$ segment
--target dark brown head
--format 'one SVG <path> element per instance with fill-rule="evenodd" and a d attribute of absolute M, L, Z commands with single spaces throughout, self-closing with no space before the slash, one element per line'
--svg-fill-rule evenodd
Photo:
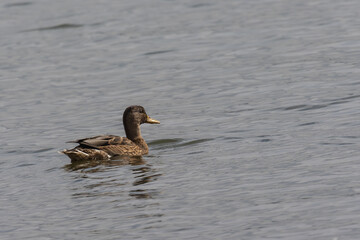
<path fill-rule="evenodd" d="M 129 106 L 124 112 L 123 116 L 123 120 L 124 126 L 129 125 L 139 125 L 145 123 L 156 124 L 160 124 L 160 122 L 154 119 L 150 118 L 147 114 L 145 110 L 142 106 L 138 106 L 134 105 L 135 106 Z"/>

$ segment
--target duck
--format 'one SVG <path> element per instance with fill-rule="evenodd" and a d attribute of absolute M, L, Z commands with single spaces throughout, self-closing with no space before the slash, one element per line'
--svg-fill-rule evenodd
<path fill-rule="evenodd" d="M 72 162 L 98 160 L 110 160 L 115 157 L 122 156 L 140 156 L 148 154 L 149 149 L 147 144 L 141 135 L 140 125 L 144 123 L 155 124 L 160 124 L 160 121 L 150 118 L 143 107 L 138 105 L 134 105 L 126 108 L 123 114 L 123 123 L 126 135 L 126 137 L 122 137 L 114 135 L 102 135 L 70 141 L 70 143 L 76 143 L 79 145 L 71 149 L 65 149 L 61 152 L 69 157 Z"/>

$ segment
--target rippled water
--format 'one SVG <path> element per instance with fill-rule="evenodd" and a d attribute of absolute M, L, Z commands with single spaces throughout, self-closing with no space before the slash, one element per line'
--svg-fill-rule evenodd
<path fill-rule="evenodd" d="M 360 43 L 360 2 L 354 0 L 344 1 L 265 0 L 261 1 L 110 1 L 69 1 L 6 1 L 0 3 L 0 105 L 1 109 L 0 128 L 1 137 L 0 168 L 0 239 L 332 239 L 357 239 L 360 235 L 360 169 L 359 165 Z M 71 164 L 68 158 L 56 151 L 74 146 L 65 141 L 106 133 L 124 135 L 121 119 L 123 109 L 132 104 L 143 105 L 151 117 L 161 121 L 160 125 L 143 125 L 142 132 L 150 147 L 150 154 L 141 158 L 121 159 L 103 163 Z"/>

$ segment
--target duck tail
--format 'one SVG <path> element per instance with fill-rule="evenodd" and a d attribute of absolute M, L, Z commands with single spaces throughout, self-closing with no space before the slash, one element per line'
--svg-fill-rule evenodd
<path fill-rule="evenodd" d="M 72 161 L 72 162 L 79 161 L 99 160 L 108 160 L 112 157 L 107 152 L 97 149 L 91 149 L 81 148 L 75 147 L 77 148 L 69 149 L 70 150 L 65 149 L 62 151 L 59 152 L 62 153 L 68 156 Z"/>
<path fill-rule="evenodd" d="M 76 161 L 87 160 L 89 159 L 89 154 L 86 153 L 78 149 L 64 149 L 63 151 L 59 151 L 59 153 L 62 153 L 68 156 L 72 161 Z"/>

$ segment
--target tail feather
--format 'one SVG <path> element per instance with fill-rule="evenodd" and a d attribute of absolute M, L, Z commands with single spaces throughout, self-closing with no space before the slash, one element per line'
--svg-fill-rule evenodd
<path fill-rule="evenodd" d="M 79 161 L 98 160 L 106 160 L 110 159 L 111 156 L 105 152 L 100 150 L 94 149 L 89 149 L 76 148 L 72 149 L 65 149 L 62 151 L 59 152 L 62 153 L 66 155 L 73 161 Z"/>

